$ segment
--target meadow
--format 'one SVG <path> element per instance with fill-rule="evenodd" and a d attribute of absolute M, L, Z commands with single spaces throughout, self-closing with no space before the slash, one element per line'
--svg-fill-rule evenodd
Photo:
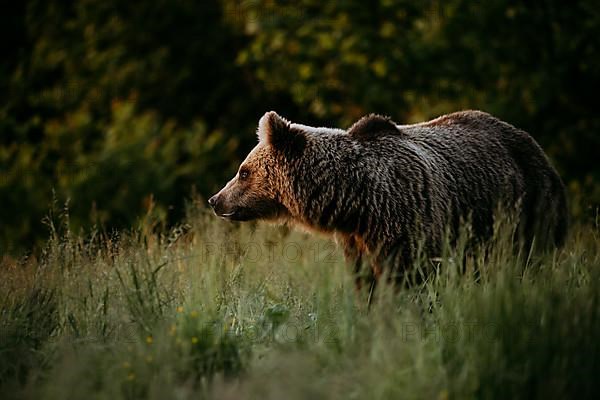
<path fill-rule="evenodd" d="M 51 237 L 41 255 L 20 260 L 4 259 L 0 272 L 0 398 L 5 399 L 305 399 L 444 399 L 593 398 L 600 389 L 600 250 L 598 222 L 573 227 L 564 247 L 543 255 L 514 252 L 508 231 L 499 227 L 492 244 L 483 252 L 466 252 L 462 241 L 434 262 L 423 257 L 413 270 L 430 272 L 423 284 L 396 289 L 380 285 L 370 308 L 366 304 L 367 293 L 356 293 L 350 271 L 334 241 L 286 228 L 261 224 L 234 224 L 220 220 L 201 207 L 189 205 L 185 222 L 165 233 L 146 220 L 137 229 L 109 234 L 99 231 L 81 235 L 69 231 L 66 213 L 48 221 Z"/>

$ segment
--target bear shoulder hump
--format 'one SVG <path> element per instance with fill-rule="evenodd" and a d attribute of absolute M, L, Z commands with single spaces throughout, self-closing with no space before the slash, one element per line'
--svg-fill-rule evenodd
<path fill-rule="evenodd" d="M 364 116 L 350 127 L 347 132 L 352 138 L 359 140 L 367 140 L 386 135 L 402 135 L 404 134 L 394 122 L 388 117 L 376 114 L 369 114 L 371 115 Z"/>

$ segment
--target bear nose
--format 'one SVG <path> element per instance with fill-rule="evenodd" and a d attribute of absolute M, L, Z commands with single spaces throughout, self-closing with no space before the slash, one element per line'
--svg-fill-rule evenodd
<path fill-rule="evenodd" d="M 216 197 L 218 196 L 214 195 L 216 196 L 212 196 L 208 201 L 209 205 L 214 208 L 216 203 Z"/>

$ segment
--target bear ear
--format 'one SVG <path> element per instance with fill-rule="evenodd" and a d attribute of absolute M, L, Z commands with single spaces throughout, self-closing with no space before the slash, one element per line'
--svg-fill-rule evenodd
<path fill-rule="evenodd" d="M 284 131 L 288 129 L 290 124 L 287 120 L 281 117 L 274 111 L 269 111 L 263 115 L 259 121 L 257 133 L 260 142 L 270 142 L 272 137 L 280 132 Z"/>
<path fill-rule="evenodd" d="M 264 114 L 264 116 L 260 119 L 257 134 L 260 142 L 266 143 L 272 146 L 275 150 L 283 152 L 287 155 L 291 155 L 295 153 L 299 153 L 303 150 L 306 143 L 306 138 L 304 132 L 297 128 L 291 126 L 290 122 L 273 111 Z"/>
<path fill-rule="evenodd" d="M 366 140 L 388 134 L 401 134 L 402 132 L 389 117 L 387 117 L 375 114 L 371 114 L 363 117 L 349 128 L 347 132 L 350 136 L 360 140 Z"/>

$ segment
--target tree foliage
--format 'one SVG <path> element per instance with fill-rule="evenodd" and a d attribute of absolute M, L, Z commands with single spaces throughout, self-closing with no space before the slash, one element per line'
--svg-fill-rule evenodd
<path fill-rule="evenodd" d="M 104 228 L 129 226 L 151 208 L 164 222 L 176 222 L 193 187 L 203 196 L 210 194 L 233 172 L 240 159 L 255 142 L 253 131 L 260 115 L 272 108 L 302 123 L 347 126 L 367 112 L 385 113 L 398 122 L 409 123 L 464 108 L 484 109 L 528 131 L 542 144 L 569 185 L 574 213 L 584 217 L 600 203 L 600 171 L 596 159 L 600 145 L 600 115 L 595 108 L 595 91 L 600 85 L 600 13 L 594 1 L 524 3 L 507 0 L 476 2 L 463 0 L 427 1 L 392 0 L 325 2 L 306 0 L 297 2 L 265 0 L 156 1 L 137 4 L 110 0 L 84 0 L 69 2 L 31 0 L 3 12 L 0 28 L 5 39 L 0 70 L 0 224 L 0 252 L 20 250 L 46 237 L 42 220 L 54 200 L 62 204 L 68 199 L 73 228 L 88 227 L 94 223 Z"/>

